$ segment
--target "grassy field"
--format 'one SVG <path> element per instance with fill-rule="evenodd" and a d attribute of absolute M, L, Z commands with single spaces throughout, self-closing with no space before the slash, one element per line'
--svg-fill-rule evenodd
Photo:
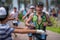
<path fill-rule="evenodd" d="M 60 35 L 60 27 L 47 27 L 47 31 L 48 30 L 59 33 Z"/>
<path fill-rule="evenodd" d="M 60 33 L 60 25 L 57 24 L 60 24 L 60 21 L 57 21 L 57 19 L 53 17 L 50 17 L 50 20 L 53 24 L 53 26 L 47 27 L 47 31 L 48 30 L 55 32 Z"/>

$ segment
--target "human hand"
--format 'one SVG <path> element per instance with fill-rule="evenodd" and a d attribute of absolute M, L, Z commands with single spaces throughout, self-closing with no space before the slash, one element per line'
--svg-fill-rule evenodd
<path fill-rule="evenodd" d="M 41 34 L 45 33 L 45 31 L 41 30 L 36 30 L 36 33 L 41 33 Z"/>

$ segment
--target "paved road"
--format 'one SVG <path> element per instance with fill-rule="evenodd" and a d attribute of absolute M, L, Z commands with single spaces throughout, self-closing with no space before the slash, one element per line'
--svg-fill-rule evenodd
<path fill-rule="evenodd" d="M 47 40 L 60 40 L 60 34 L 54 32 L 48 31 L 47 30 L 48 35 Z"/>
<path fill-rule="evenodd" d="M 47 39 L 48 40 L 60 40 L 60 34 L 49 31 L 47 31 L 48 36 Z M 14 36 L 13 34 L 13 40 L 28 40 L 28 35 L 26 34 L 16 34 L 19 36 L 15 37 Z M 19 26 L 22 27 L 24 27 L 24 23 L 22 21 Z"/>

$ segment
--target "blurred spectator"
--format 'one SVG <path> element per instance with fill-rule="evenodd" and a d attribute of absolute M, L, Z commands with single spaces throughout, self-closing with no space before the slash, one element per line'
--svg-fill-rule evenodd
<path fill-rule="evenodd" d="M 57 14 L 55 9 L 54 7 L 51 11 L 51 16 L 56 17 L 57 17 Z"/>
<path fill-rule="evenodd" d="M 26 17 L 28 18 L 30 14 L 34 12 L 35 7 L 33 6 L 34 5 L 30 6 L 29 10 L 27 12 L 23 17 L 24 20 Z"/>

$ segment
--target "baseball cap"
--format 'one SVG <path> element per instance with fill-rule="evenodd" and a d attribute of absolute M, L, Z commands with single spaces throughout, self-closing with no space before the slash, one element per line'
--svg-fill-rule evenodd
<path fill-rule="evenodd" d="M 31 10 L 33 8 L 34 10 L 35 7 L 34 6 L 30 6 Z"/>
<path fill-rule="evenodd" d="M 0 21 L 2 21 L 6 19 L 7 15 L 7 13 L 4 7 L 0 7 Z"/>
<path fill-rule="evenodd" d="M 0 15 L 6 15 L 7 14 L 5 8 L 4 7 L 0 7 Z"/>

